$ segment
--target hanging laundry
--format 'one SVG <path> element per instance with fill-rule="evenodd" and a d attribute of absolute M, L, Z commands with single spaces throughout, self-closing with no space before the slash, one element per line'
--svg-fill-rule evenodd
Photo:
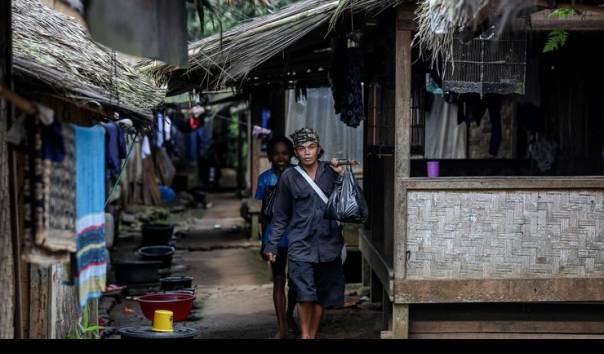
<path fill-rule="evenodd" d="M 272 130 L 263 128 L 259 126 L 255 125 L 253 127 L 252 135 L 257 139 L 265 140 L 271 137 L 272 135 Z"/>
<path fill-rule="evenodd" d="M 163 146 L 164 142 L 164 118 L 162 113 L 158 113 L 157 115 L 155 127 L 155 143 L 158 148 Z"/>
<path fill-rule="evenodd" d="M 491 137 L 489 147 L 489 153 L 493 156 L 498 156 L 499 150 L 501 144 L 502 136 L 501 111 L 502 107 L 502 95 L 487 95 L 485 99 L 486 99 L 487 107 L 491 124 Z"/>
<path fill-rule="evenodd" d="M 104 128 L 106 136 L 105 143 L 105 156 L 108 176 L 113 179 L 120 173 L 121 167 L 121 158 L 125 158 L 125 153 L 120 150 L 125 150 L 124 146 L 120 147 L 120 137 L 122 141 L 122 145 L 125 144 L 123 134 L 121 134 L 121 130 L 117 124 L 113 122 L 102 123 L 102 127 Z M 123 153 L 124 157 L 120 157 Z"/>
<path fill-rule="evenodd" d="M 442 96 L 434 96 L 431 110 L 426 117 L 425 128 L 426 135 L 425 148 L 425 157 L 428 159 L 461 159 L 466 158 L 466 153 L 467 131 L 464 125 L 457 125 L 457 112 L 458 108 L 456 104 L 447 103 Z"/>
<path fill-rule="evenodd" d="M 105 215 L 104 209 L 105 201 L 105 130 L 99 126 L 88 128 L 75 126 L 76 172 L 76 233 L 77 237 L 76 270 L 77 283 L 79 288 L 79 302 L 81 307 L 85 306 L 88 300 L 100 297 L 106 286 L 106 277 L 107 257 L 104 231 Z"/>
<path fill-rule="evenodd" d="M 443 91 L 441 87 L 436 83 L 432 77 L 431 73 L 427 72 L 425 75 L 426 83 L 426 91 L 435 95 L 443 96 Z"/>
<path fill-rule="evenodd" d="M 460 108 L 458 115 L 458 124 L 465 122 L 469 124 L 474 121 L 479 127 L 482 119 L 486 111 L 488 111 L 491 125 L 491 137 L 489 145 L 489 154 L 496 157 L 498 155 L 502 137 L 501 111 L 503 102 L 503 95 L 495 94 L 488 94 L 481 98 L 479 94 L 473 93 L 465 94 L 459 96 L 458 104 Z"/>
<path fill-rule="evenodd" d="M 201 114 L 205 113 L 205 109 L 201 106 L 198 105 L 191 108 L 190 113 L 196 118 L 198 118 Z"/>
<path fill-rule="evenodd" d="M 126 164 L 128 188 L 127 186 L 129 204 L 142 203 L 142 192 L 143 174 L 142 155 L 141 157 L 142 144 L 140 140 L 131 142 L 134 144 L 131 156 L 130 156 L 128 164 Z"/>
<path fill-rule="evenodd" d="M 64 262 L 69 259 L 69 252 L 76 252 L 75 225 L 75 181 L 73 177 L 75 169 L 75 159 L 73 130 L 70 125 L 64 125 L 56 121 L 51 129 L 46 129 L 38 120 L 32 120 L 27 123 L 28 145 L 28 152 L 25 165 L 24 198 L 25 221 L 22 257 L 25 261 L 45 266 Z M 44 153 L 45 140 L 55 142 L 60 139 L 62 150 L 61 162 L 56 161 L 57 153 L 49 153 L 51 142 L 46 143 L 47 154 Z M 51 138 L 44 137 L 44 133 L 51 134 Z"/>
<path fill-rule="evenodd" d="M 193 116 L 190 116 L 188 119 L 189 127 L 193 130 L 195 130 L 199 128 L 200 124 L 200 120 L 197 118 Z"/>
<path fill-rule="evenodd" d="M 186 139 L 187 161 L 192 162 L 197 161 L 199 150 L 199 144 L 198 135 L 197 131 L 194 131 L 187 134 Z"/>
<path fill-rule="evenodd" d="M 61 163 L 63 161 L 65 154 L 65 148 L 64 144 L 62 130 L 63 132 L 63 126 L 57 119 L 49 125 L 42 127 L 42 135 L 43 139 L 42 146 L 42 150 L 43 158 L 50 161 L 55 162 Z"/>
<path fill-rule="evenodd" d="M 142 146 L 142 159 L 144 159 L 151 155 L 151 149 L 149 141 L 149 139 L 146 135 L 143 139 Z"/>
<path fill-rule="evenodd" d="M 335 113 L 340 115 L 340 120 L 350 127 L 358 127 L 365 118 L 363 103 L 363 90 L 362 85 L 364 69 L 364 59 L 363 54 L 360 48 L 347 48 L 345 39 L 341 38 L 336 43 L 330 75 L 334 102 Z"/>
<path fill-rule="evenodd" d="M 165 141 L 171 141 L 172 122 L 170 118 L 166 116 L 164 119 L 164 133 Z"/>
<path fill-rule="evenodd" d="M 26 137 L 27 132 L 26 131 L 24 121 L 25 123 L 26 115 L 20 115 L 13 123 L 7 133 L 7 141 L 12 144 L 18 146 L 22 144 Z"/>
<path fill-rule="evenodd" d="M 529 144 L 528 149 L 528 157 L 535 161 L 538 169 L 543 173 L 550 171 L 556 162 L 559 151 L 559 145 L 554 139 L 546 137 L 541 134 L 535 134 L 535 136 Z"/>
<path fill-rule="evenodd" d="M 263 108 L 261 114 L 261 128 L 265 128 L 264 129 L 268 128 L 269 123 L 271 118 L 271 113 L 270 109 L 266 108 Z"/>
<path fill-rule="evenodd" d="M 36 107 L 38 113 L 37 117 L 42 124 L 47 125 L 49 125 L 53 123 L 55 114 L 54 115 L 54 110 L 39 103 L 33 103 Z"/>

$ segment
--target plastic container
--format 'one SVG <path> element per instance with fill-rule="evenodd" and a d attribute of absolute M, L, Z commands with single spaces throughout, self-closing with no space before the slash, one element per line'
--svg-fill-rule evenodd
<path fill-rule="evenodd" d="M 168 291 L 187 289 L 192 288 L 192 284 L 193 278 L 188 276 L 177 276 L 173 277 L 160 278 L 160 282 L 161 286 L 161 290 Z"/>
<path fill-rule="evenodd" d="M 174 248 L 170 246 L 158 245 L 160 246 L 148 246 L 142 247 L 138 250 L 138 254 L 142 260 L 151 261 L 162 261 L 162 268 L 166 268 L 171 266 L 174 252 Z"/>
<path fill-rule="evenodd" d="M 142 246 L 164 245 L 168 245 L 173 233 L 174 225 L 168 224 L 152 224 L 142 224 Z"/>
<path fill-rule="evenodd" d="M 173 332 L 173 314 L 171 311 L 163 310 L 155 310 L 154 315 L 152 326 L 152 330 L 158 332 Z"/>
<path fill-rule="evenodd" d="M 439 168 L 439 162 L 437 161 L 428 161 L 427 164 L 427 173 L 428 177 L 432 178 L 439 177 L 440 173 Z"/>
<path fill-rule="evenodd" d="M 134 284 L 142 284 L 155 283 L 159 282 L 160 277 L 159 272 L 162 263 L 159 261 L 122 261 L 113 263 L 116 277 L 116 282 L 121 285 Z"/>
<path fill-rule="evenodd" d="M 152 321 L 156 310 L 165 310 L 173 312 L 173 321 L 182 321 L 186 320 L 192 308 L 192 304 L 195 298 L 195 296 L 187 294 L 165 293 L 167 294 L 150 294 L 142 296 L 137 300 L 145 317 Z"/>

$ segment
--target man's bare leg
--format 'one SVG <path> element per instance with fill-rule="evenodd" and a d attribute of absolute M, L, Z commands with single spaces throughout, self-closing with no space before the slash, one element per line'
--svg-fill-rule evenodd
<path fill-rule="evenodd" d="M 315 339 L 319 328 L 321 319 L 323 314 L 323 308 L 321 305 L 317 304 L 313 304 L 312 313 L 312 315 L 310 327 L 310 338 Z"/>
<path fill-rule="evenodd" d="M 287 337 L 286 307 L 285 288 L 285 278 L 281 276 L 276 276 L 278 277 L 274 277 L 273 284 L 273 297 L 274 305 L 277 317 L 279 329 L 277 333 L 274 338 L 277 339 L 286 339 Z"/>
<path fill-rule="evenodd" d="M 296 304 L 295 294 L 295 290 L 294 289 L 290 287 L 288 291 L 287 300 L 287 309 L 286 318 L 289 329 L 295 332 L 299 331 L 299 330 L 294 318 L 294 312 Z"/>
<path fill-rule="evenodd" d="M 301 335 L 301 339 L 311 339 L 311 327 L 314 305 L 312 302 L 298 302 L 298 310 L 300 321 Z"/>

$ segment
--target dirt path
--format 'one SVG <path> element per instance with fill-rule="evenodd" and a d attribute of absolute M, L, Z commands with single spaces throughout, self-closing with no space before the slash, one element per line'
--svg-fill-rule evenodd
<path fill-rule="evenodd" d="M 181 325 L 198 328 L 202 331 L 199 338 L 250 338 L 262 339 L 269 338 L 276 333 L 276 322 L 272 300 L 272 287 L 268 265 L 259 258 L 259 241 L 247 239 L 244 220 L 238 217 L 240 201 L 228 194 L 209 195 L 209 200 L 212 204 L 201 220 L 188 220 L 179 226 L 180 231 L 173 262 L 172 275 L 188 275 L 194 277 L 197 299 L 192 315 L 197 320 L 184 322 Z M 327 338 L 378 338 L 381 312 L 372 309 L 368 306 L 360 305 L 341 310 L 327 311 L 320 335 Z M 118 327 L 126 325 L 146 325 L 150 324 L 141 314 L 138 304 L 131 300 L 124 300 L 117 304 L 111 312 L 112 325 Z M 347 298 L 354 301 L 359 296 Z"/>

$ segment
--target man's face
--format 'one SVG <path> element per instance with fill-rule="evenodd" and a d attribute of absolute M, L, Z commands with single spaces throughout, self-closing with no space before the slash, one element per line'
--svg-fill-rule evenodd
<path fill-rule="evenodd" d="M 274 166 L 278 168 L 283 168 L 289 164 L 292 156 L 291 156 L 286 144 L 282 143 L 277 143 L 274 147 L 271 156 L 271 160 Z"/>
<path fill-rule="evenodd" d="M 295 152 L 296 152 L 296 156 L 301 163 L 305 166 L 310 166 L 316 163 L 319 157 L 320 147 L 318 143 L 314 142 L 308 142 L 296 147 Z"/>

